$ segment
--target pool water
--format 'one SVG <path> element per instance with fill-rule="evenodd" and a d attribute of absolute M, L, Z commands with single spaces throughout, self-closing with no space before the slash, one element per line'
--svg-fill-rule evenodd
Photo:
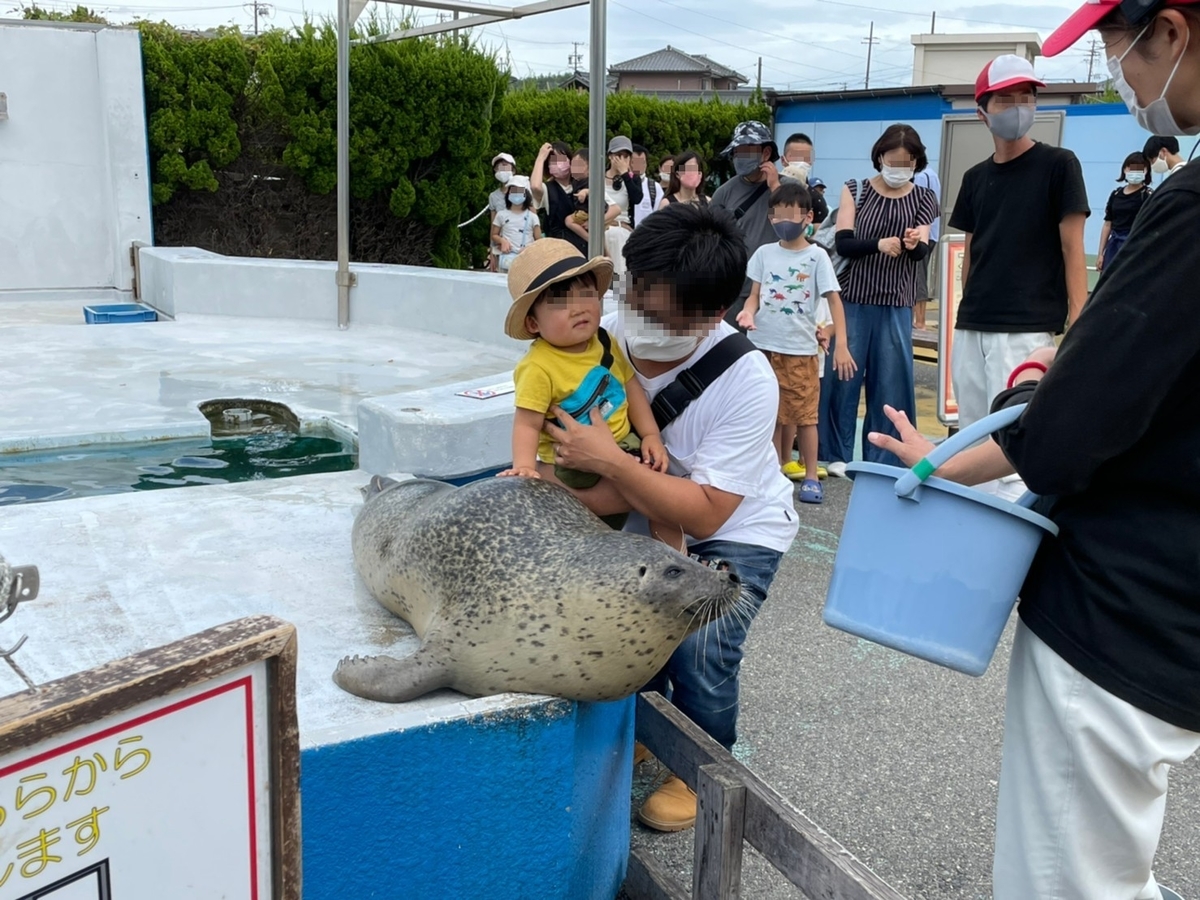
<path fill-rule="evenodd" d="M 300 434 L 275 432 L 227 438 L 199 438 L 124 444 L 108 444 L 0 455 L 0 506 L 5 505 L 208 484 L 219 484 L 349 470 L 357 466 L 355 445 L 327 434 Z"/>

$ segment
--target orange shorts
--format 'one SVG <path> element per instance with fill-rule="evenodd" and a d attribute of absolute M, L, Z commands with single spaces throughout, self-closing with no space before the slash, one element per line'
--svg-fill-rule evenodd
<path fill-rule="evenodd" d="M 797 356 L 768 351 L 767 355 L 779 383 L 780 394 L 778 422 L 785 425 L 813 426 L 818 425 L 820 384 L 817 356 Z"/>

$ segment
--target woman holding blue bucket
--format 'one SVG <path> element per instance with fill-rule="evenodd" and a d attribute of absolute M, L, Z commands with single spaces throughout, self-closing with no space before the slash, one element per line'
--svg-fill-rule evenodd
<path fill-rule="evenodd" d="M 1059 536 L 1044 538 L 1021 592 L 1020 617 L 1010 663 L 993 875 L 996 900 L 1155 900 L 1179 896 L 1157 885 L 1151 871 L 1165 810 L 1168 771 L 1200 749 L 1200 294 L 1200 257 L 1194 245 L 1200 232 L 1200 165 L 1187 165 L 1146 200 L 1122 252 L 1107 265 L 1090 301 L 1058 350 L 1040 350 L 1016 368 L 993 410 L 1029 402 L 1018 422 L 937 470 L 940 477 L 972 485 L 1016 472 L 1041 499 L 1036 507 L 1059 526 Z M 1090 0 L 1044 43 L 1045 56 L 1056 56 L 1096 27 L 1103 40 L 1113 83 L 1142 127 L 1156 135 L 1200 134 L 1200 0 Z M 931 449 L 900 412 L 887 410 L 901 440 L 874 433 L 870 442 L 913 466 Z"/>

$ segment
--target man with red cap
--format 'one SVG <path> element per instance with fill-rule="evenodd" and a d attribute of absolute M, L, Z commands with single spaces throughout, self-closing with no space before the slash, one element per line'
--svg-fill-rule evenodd
<path fill-rule="evenodd" d="M 987 415 L 991 401 L 1004 387 L 1008 373 L 1035 348 L 1054 346 L 1055 335 L 1079 315 L 1088 294 L 1083 230 L 1089 207 L 1080 164 L 1071 151 L 1036 142 L 1028 136 L 1036 114 L 1037 88 L 1044 86 L 1027 59 L 1013 55 L 1001 55 L 987 65 L 976 80 L 977 114 L 993 134 L 995 154 L 965 172 L 949 225 L 966 234 L 966 245 L 962 268 L 963 294 L 958 310 L 953 345 L 952 372 L 961 428 Z"/>
<path fill-rule="evenodd" d="M 993 872 L 993 900 L 1179 900 L 1179 895 L 1157 883 L 1154 868 L 1172 770 L 1200 751 L 1200 365 L 1200 256 L 1194 247 L 1200 231 L 1200 165 L 1186 165 L 1162 184 L 1140 210 L 1125 247 L 1102 274 L 1085 309 L 1058 348 L 1040 348 L 1014 368 L 992 408 L 1024 407 L 1017 421 L 936 471 L 943 478 L 969 485 L 1017 472 L 1039 496 L 1033 508 L 1053 520 L 1060 533 L 1044 537 L 1022 587 L 1008 674 Z M 1090 0 L 1043 44 L 1047 57 L 1061 53 L 1094 28 L 1100 32 L 1112 84 L 1140 126 L 1153 135 L 1200 135 L 1200 0 Z M 933 449 L 900 412 L 887 410 L 901 438 L 875 433 L 868 440 L 913 465 Z M 1019 218 L 1004 224 L 1016 232 L 1025 225 Z"/>

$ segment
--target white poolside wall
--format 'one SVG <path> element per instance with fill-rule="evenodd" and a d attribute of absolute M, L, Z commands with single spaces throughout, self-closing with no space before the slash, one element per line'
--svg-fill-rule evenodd
<path fill-rule="evenodd" d="M 129 299 L 134 272 L 128 255 L 133 242 L 152 242 L 152 229 L 140 36 L 135 29 L 56 23 L 0 20 L 0 92 L 7 93 L 8 119 L 0 121 L 0 299 L 77 296 L 84 301 Z"/>
<path fill-rule="evenodd" d="M 357 421 L 360 468 L 375 474 L 402 472 L 435 477 L 453 477 L 507 465 L 511 460 L 512 394 L 481 400 L 457 396 L 461 390 L 495 385 L 509 380 L 510 373 L 505 371 L 435 388 L 373 397 L 358 404 Z M 227 257 L 197 248 L 146 248 L 139 249 L 143 302 L 172 317 L 200 315 L 306 320 L 337 329 L 337 294 L 333 262 L 239 258 Z M 353 264 L 358 283 L 351 291 L 350 328 L 387 326 L 411 329 L 416 342 L 421 332 L 441 334 L 491 345 L 523 346 L 504 335 L 504 319 L 511 301 L 504 276 L 489 273 L 377 264 Z"/>

